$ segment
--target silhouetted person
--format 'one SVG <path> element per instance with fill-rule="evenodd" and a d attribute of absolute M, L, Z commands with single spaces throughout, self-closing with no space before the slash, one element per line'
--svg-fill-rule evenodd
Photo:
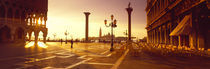
<path fill-rule="evenodd" d="M 60 41 L 62 45 L 63 40 L 61 39 Z"/>
<path fill-rule="evenodd" d="M 71 48 L 73 48 L 73 40 L 71 40 Z"/>

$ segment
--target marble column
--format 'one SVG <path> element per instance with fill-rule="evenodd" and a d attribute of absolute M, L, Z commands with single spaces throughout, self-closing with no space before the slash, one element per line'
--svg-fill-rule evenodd
<path fill-rule="evenodd" d="M 89 30 L 89 18 L 90 12 L 84 12 L 84 13 L 86 17 L 86 27 L 85 31 L 86 29 L 85 33 L 86 33 L 85 37 L 85 41 L 88 41 L 88 36 L 89 32 L 88 34 Z"/>

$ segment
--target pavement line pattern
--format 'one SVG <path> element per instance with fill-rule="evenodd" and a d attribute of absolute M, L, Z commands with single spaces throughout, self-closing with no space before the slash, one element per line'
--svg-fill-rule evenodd
<path fill-rule="evenodd" d="M 115 64 L 107 63 L 97 63 L 91 62 L 87 62 L 83 64 L 87 64 L 100 65 L 113 65 Z"/>
<path fill-rule="evenodd" d="M 111 56 L 113 52 L 109 54 L 108 53 L 107 57 Z"/>
<path fill-rule="evenodd" d="M 99 54 L 104 54 L 110 51 L 108 50 Z"/>
<path fill-rule="evenodd" d="M 120 57 L 111 69 L 118 69 L 119 65 L 120 65 L 127 54 L 128 54 L 129 50 L 128 48 L 125 53 Z"/>
<path fill-rule="evenodd" d="M 34 59 L 30 61 L 24 62 L 27 63 L 31 63 L 41 61 L 54 58 L 57 56 L 49 56 L 49 57 L 38 59 Z"/>
<path fill-rule="evenodd" d="M 2 59 L 0 59 L 0 61 L 11 60 L 11 59 L 22 58 L 29 56 L 41 55 L 44 54 L 53 53 L 61 51 L 62 50 L 57 50 L 59 51 L 50 51 L 42 53 L 40 53 L 29 55 L 21 56 L 8 58 Z"/>
<path fill-rule="evenodd" d="M 46 67 L 41 69 L 63 69 L 65 68 L 60 68 L 50 67 Z"/>
<path fill-rule="evenodd" d="M 81 64 L 86 62 L 87 61 L 91 60 L 93 58 L 89 58 L 87 59 L 82 61 L 72 65 L 65 68 L 66 69 L 70 69 Z"/>
<path fill-rule="evenodd" d="M 86 55 L 84 55 L 77 58 L 82 59 L 84 59 L 84 57 L 88 56 Z"/>
<path fill-rule="evenodd" d="M 70 54 L 72 55 L 62 56 L 57 56 L 55 57 L 62 58 L 67 58 L 75 56 L 74 54 Z"/>

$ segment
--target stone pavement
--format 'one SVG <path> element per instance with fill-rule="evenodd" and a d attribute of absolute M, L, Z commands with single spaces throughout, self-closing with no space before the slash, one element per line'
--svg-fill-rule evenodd
<path fill-rule="evenodd" d="M 209 64 L 210 66 L 210 58 L 208 57 L 182 57 L 166 56 L 162 56 L 155 54 L 151 54 L 140 50 L 136 50 L 136 51 L 133 49 L 142 49 L 140 48 L 134 48 L 137 46 L 134 44 L 130 44 L 128 49 L 122 49 L 120 50 L 124 50 L 124 54 L 126 50 L 129 50 L 128 54 L 125 57 L 120 65 L 118 69 L 129 69 L 127 68 L 132 69 L 208 69 L 210 68 Z"/>
<path fill-rule="evenodd" d="M 110 44 L 96 43 L 75 43 L 73 49 L 70 48 L 70 44 L 62 44 L 54 42 L 50 42 L 46 44 L 49 47 L 45 48 L 39 48 L 34 47 L 28 48 L 20 47 L 17 45 L 12 46 L 4 50 L 3 46 L 1 47 L 0 68 L 1 69 L 142 69 L 190 69 L 208 69 L 210 64 L 210 60 L 209 58 L 201 57 L 183 57 L 165 56 L 154 54 L 149 53 L 143 50 L 144 48 L 140 47 L 134 43 L 128 45 L 128 44 L 124 43 L 118 44 L 114 44 L 115 51 L 111 52 L 109 51 L 110 47 Z"/>

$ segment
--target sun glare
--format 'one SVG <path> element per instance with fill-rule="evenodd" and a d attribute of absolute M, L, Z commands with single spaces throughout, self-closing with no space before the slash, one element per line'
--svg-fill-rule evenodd
<path fill-rule="evenodd" d="M 47 48 L 49 46 L 45 46 L 47 45 L 42 42 L 38 42 L 37 45 L 39 47 L 43 48 Z M 24 46 L 26 47 L 24 48 L 29 48 L 35 46 L 35 43 L 34 42 L 30 42 Z"/>
<path fill-rule="evenodd" d="M 38 24 L 41 24 L 41 19 L 39 17 Z"/>
<path fill-rule="evenodd" d="M 26 47 L 24 48 L 29 48 L 33 46 L 34 46 L 34 42 L 30 42 L 24 46 Z"/>
<path fill-rule="evenodd" d="M 47 45 L 42 42 L 38 42 L 38 46 L 43 48 L 47 48 L 49 46 L 45 46 Z"/>

